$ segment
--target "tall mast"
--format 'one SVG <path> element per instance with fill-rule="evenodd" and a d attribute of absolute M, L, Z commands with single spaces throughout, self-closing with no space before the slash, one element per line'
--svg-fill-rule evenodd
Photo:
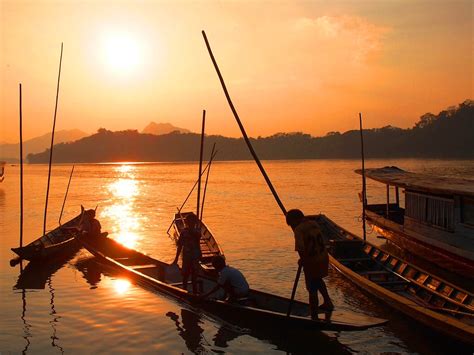
<path fill-rule="evenodd" d="M 54 138 L 56 121 L 58 103 L 60 83 L 61 70 L 63 50 L 63 43 L 61 43 L 61 48 L 58 74 L 56 95 L 54 115 L 52 133 L 50 151 L 49 165 L 47 185 L 46 196 L 44 215 L 43 234 L 44 236 L 46 233 L 47 212 L 48 206 L 48 202 L 50 182 L 53 153 Z"/>
<path fill-rule="evenodd" d="M 206 112 L 207 111 L 203 110 L 202 123 L 201 140 L 200 151 L 199 170 L 198 179 L 197 200 L 197 210 L 196 214 L 199 219 L 200 213 L 200 202 L 201 182 L 202 169 L 203 153 L 204 144 L 205 124 L 205 120 Z"/>

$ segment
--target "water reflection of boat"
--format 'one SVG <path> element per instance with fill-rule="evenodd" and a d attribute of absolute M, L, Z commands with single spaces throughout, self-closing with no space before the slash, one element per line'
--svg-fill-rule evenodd
<path fill-rule="evenodd" d="M 350 354 L 349 349 L 345 346 L 339 343 L 336 338 L 327 335 L 321 332 L 315 332 L 310 330 L 298 329 L 294 330 L 288 329 L 278 329 L 274 327 L 253 327 L 252 329 L 236 327 L 224 322 L 219 328 L 212 339 L 212 343 L 207 340 L 204 336 L 204 330 L 201 325 L 203 322 L 202 315 L 191 310 L 185 309 L 181 309 L 181 320 L 178 314 L 169 311 L 166 315 L 175 323 L 178 334 L 184 341 L 188 349 L 193 353 L 199 354 L 206 353 L 206 349 L 219 353 L 221 351 L 212 347 L 227 348 L 230 342 L 244 335 L 248 335 L 272 344 L 276 345 L 277 349 L 290 353 L 307 353 L 313 349 L 321 353 L 336 354 Z"/>
<path fill-rule="evenodd" d="M 251 327 L 260 324 L 285 327 L 298 327 L 325 330 L 346 330 L 350 331 L 361 330 L 384 324 L 385 320 L 341 310 L 323 314 L 317 319 L 310 319 L 308 304 L 301 302 L 294 302 L 292 315 L 286 316 L 290 299 L 250 289 L 249 295 L 252 306 L 209 299 L 201 300 L 195 295 L 179 287 L 182 283 L 181 274 L 167 272 L 170 265 L 123 246 L 109 238 L 79 238 L 80 243 L 105 265 L 114 269 L 123 271 L 126 275 L 147 287 L 157 290 L 187 303 L 197 304 L 203 309 L 231 321 L 239 321 L 246 320 Z M 216 280 L 206 275 L 200 275 L 198 281 L 202 286 L 202 292 L 207 292 L 216 285 Z"/>
<path fill-rule="evenodd" d="M 431 328 L 463 342 L 474 344 L 474 295 L 415 266 L 363 240 L 340 227 L 323 215 L 309 217 L 319 224 L 323 234 L 330 244 L 330 262 L 337 270 L 360 287 L 389 305 Z"/>
<path fill-rule="evenodd" d="M 45 289 L 46 281 L 60 269 L 70 260 L 76 255 L 80 248 L 80 243 L 75 243 L 54 258 L 47 261 L 47 263 L 39 261 L 32 261 L 22 270 L 14 287 L 14 289 Z"/>
<path fill-rule="evenodd" d="M 75 248 L 76 246 L 75 237 L 79 235 L 80 231 L 79 227 L 86 213 L 89 212 L 83 210 L 82 213 L 65 223 L 23 247 L 11 248 L 21 259 L 30 260 L 44 260 L 66 250 L 66 248 Z"/>
<path fill-rule="evenodd" d="M 205 222 L 200 221 L 201 229 L 201 234 L 200 245 L 202 256 L 200 262 L 202 266 L 205 270 L 213 270 L 213 267 L 211 263 L 213 257 L 219 255 L 224 256 L 222 249 L 221 249 L 209 228 L 203 223 Z M 186 218 L 190 215 L 195 215 L 194 212 L 179 212 L 181 213 L 176 213 L 172 224 L 173 228 L 173 232 L 172 236 L 176 243 L 185 227 L 185 222 Z"/>
<path fill-rule="evenodd" d="M 408 172 L 395 167 L 385 167 L 376 169 L 365 169 L 365 175 L 371 179 L 386 185 L 386 204 L 370 204 L 365 207 L 368 222 L 373 225 L 376 231 L 402 248 L 407 250 L 448 270 L 459 273 L 465 277 L 474 278 L 474 180 L 424 175 Z M 401 207 L 399 195 L 399 189 L 404 189 L 405 199 L 405 207 Z M 395 201 L 390 202 L 390 186 L 394 186 Z M 360 169 L 356 173 L 362 173 Z"/>

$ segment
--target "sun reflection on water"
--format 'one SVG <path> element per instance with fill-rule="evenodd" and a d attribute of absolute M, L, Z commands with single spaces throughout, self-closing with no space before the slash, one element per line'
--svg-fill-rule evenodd
<path fill-rule="evenodd" d="M 102 211 L 101 216 L 111 220 L 110 236 L 128 248 L 136 248 L 139 243 L 140 237 L 140 231 L 142 227 L 142 219 L 136 211 L 135 198 L 140 195 L 140 190 L 139 183 L 135 178 L 134 172 L 135 167 L 131 165 L 122 165 L 114 169 L 118 174 L 117 178 L 106 186 L 111 195 L 112 204 L 105 207 Z"/>
<path fill-rule="evenodd" d="M 139 192 L 138 185 L 137 181 L 132 179 L 125 179 L 121 178 L 116 181 L 110 184 L 108 188 L 111 193 L 117 198 L 132 198 L 136 196 Z"/>
<path fill-rule="evenodd" d="M 113 282 L 113 286 L 118 295 L 122 295 L 126 293 L 129 289 L 131 285 L 130 281 L 129 281 L 125 279 L 114 279 Z"/>

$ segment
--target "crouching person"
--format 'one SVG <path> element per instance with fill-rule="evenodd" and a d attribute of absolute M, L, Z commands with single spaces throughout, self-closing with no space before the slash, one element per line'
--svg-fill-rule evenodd
<path fill-rule="evenodd" d="M 225 292 L 230 301 L 236 300 L 247 297 L 249 293 L 249 286 L 243 274 L 237 269 L 230 266 L 226 265 L 225 259 L 221 256 L 215 256 L 212 261 L 212 264 L 219 274 L 216 286 L 212 289 L 206 293 L 203 294 L 199 297 L 205 298 L 222 288 Z"/>

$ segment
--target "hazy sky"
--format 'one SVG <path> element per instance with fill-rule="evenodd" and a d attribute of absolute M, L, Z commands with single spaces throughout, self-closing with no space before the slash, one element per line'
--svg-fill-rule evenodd
<path fill-rule="evenodd" d="M 91 133 L 102 127 L 113 130 L 133 128 L 141 130 L 151 121 L 169 123 L 199 132 L 202 108 L 208 109 L 207 134 L 240 135 L 224 97 L 201 36 L 202 28 L 206 31 L 234 102 L 250 136 L 262 136 L 284 131 L 302 131 L 316 135 L 358 128 L 358 111 L 363 112 L 365 127 L 381 127 L 389 124 L 409 128 L 426 112 L 434 113 L 473 97 L 473 2 L 453 0 L 418 1 L 414 0 L 278 1 L 41 1 L 1 1 L 1 70 L 0 141 L 18 141 L 18 82 L 23 83 L 24 137 L 29 138 L 51 131 L 59 59 L 60 43 L 64 41 L 64 52 L 57 129 L 77 128 Z"/>

